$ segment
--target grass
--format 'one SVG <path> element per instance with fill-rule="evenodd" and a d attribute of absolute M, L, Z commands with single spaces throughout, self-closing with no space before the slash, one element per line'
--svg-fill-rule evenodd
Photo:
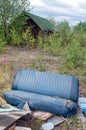
<path fill-rule="evenodd" d="M 2 94 L 9 89 L 11 89 L 12 83 L 14 79 L 14 76 L 19 69 L 23 68 L 23 69 L 27 68 L 36 70 L 52 72 L 59 73 L 67 73 L 67 72 L 64 68 L 64 63 L 63 66 L 60 62 L 59 57 L 52 55 L 51 54 L 42 52 L 40 53 L 39 49 L 29 49 L 21 48 L 11 47 L 7 47 L 5 51 L 5 52 L 0 54 L 0 94 Z M 67 122 L 64 123 L 59 126 L 58 126 L 54 129 L 63 130 L 79 130 L 77 129 L 81 130 L 82 128 L 82 126 L 80 122 L 74 117 L 68 120 L 72 122 L 68 124 Z M 78 73 L 77 74 L 78 79 L 79 77 L 80 85 L 80 96 L 86 96 L 86 81 L 85 77 L 84 77 Z M 35 123 L 35 128 L 32 129 L 35 130 L 39 128 L 37 127 L 40 127 L 41 122 L 40 120 L 36 120 Z M 74 75 L 75 75 L 76 71 L 74 70 L 72 70 L 71 74 Z"/>

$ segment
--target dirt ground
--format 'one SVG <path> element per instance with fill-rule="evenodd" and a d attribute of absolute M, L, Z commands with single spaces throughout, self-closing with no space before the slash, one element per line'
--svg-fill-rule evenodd
<path fill-rule="evenodd" d="M 8 47 L 5 52 L 0 54 L 0 94 L 2 95 L 4 91 L 5 91 L 11 88 L 12 83 L 14 78 L 14 76 L 18 70 L 22 68 L 23 69 L 29 68 L 32 69 L 37 70 L 41 70 L 45 71 L 58 73 L 59 72 L 59 68 L 60 64 L 58 60 L 58 57 L 53 56 L 48 54 L 42 53 L 36 49 L 28 49 L 12 47 Z M 73 118 L 69 119 L 70 123 L 68 124 L 67 122 L 60 125 L 55 128 L 55 130 L 83 130 L 82 125 L 77 121 L 73 119 L 75 118 Z M 86 96 L 86 81 L 84 81 L 80 80 L 80 89 L 79 87 L 80 96 Z"/>

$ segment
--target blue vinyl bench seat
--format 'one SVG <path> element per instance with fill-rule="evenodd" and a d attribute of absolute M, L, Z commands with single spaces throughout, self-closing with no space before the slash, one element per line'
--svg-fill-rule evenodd
<path fill-rule="evenodd" d="M 39 110 L 44 111 L 50 112 L 59 115 L 66 116 L 70 116 L 75 114 L 76 110 L 76 104 L 78 100 L 78 95 L 79 87 L 78 80 L 76 77 L 52 73 L 47 72 L 43 72 L 35 71 L 27 69 L 28 70 L 19 70 L 16 75 L 12 86 L 12 90 L 10 90 L 4 93 L 4 98 L 5 98 L 7 102 L 18 107 L 22 105 L 23 103 L 27 102 L 29 105 L 31 109 Z M 69 100 L 70 100 L 70 102 L 66 102 Z"/>

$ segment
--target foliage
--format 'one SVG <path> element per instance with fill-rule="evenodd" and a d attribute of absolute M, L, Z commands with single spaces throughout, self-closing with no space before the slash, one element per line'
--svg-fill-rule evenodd
<path fill-rule="evenodd" d="M 20 45 L 22 40 L 21 37 L 17 31 L 13 28 L 13 29 L 10 30 L 9 38 L 10 40 L 10 44 L 13 45 Z"/>
<path fill-rule="evenodd" d="M 30 2 L 29 4 L 28 0 L 0 0 L 0 24 L 2 27 L 2 29 L 4 32 L 5 39 L 8 44 L 8 38 L 9 30 L 8 26 L 9 28 L 9 22 L 13 20 L 15 18 L 17 17 L 15 16 L 20 16 L 18 15 L 26 9 L 29 10 L 30 10 L 29 6 L 30 8 Z"/>
<path fill-rule="evenodd" d="M 27 19 L 27 15 L 26 17 L 23 11 L 23 13 L 17 17 L 16 18 L 16 20 L 10 19 L 12 20 L 8 20 L 8 16 L 6 20 L 11 22 L 9 25 L 9 31 L 8 36 L 9 44 L 12 45 L 22 46 L 21 45 L 31 48 L 31 49 L 37 46 L 38 47 L 40 51 L 46 52 L 51 55 L 58 56 L 58 58 L 60 62 L 60 67 L 61 65 L 60 72 L 63 73 L 71 73 L 75 70 L 76 73 L 79 74 L 86 76 L 86 72 L 85 68 L 86 64 L 86 24 L 85 22 L 81 22 L 74 26 L 75 27 L 70 27 L 69 23 L 66 21 L 56 22 L 53 17 L 49 19 L 55 27 L 55 32 L 48 35 L 42 35 L 44 34 L 40 33 L 37 39 L 35 39 L 32 35 L 31 28 L 26 29 L 26 25 L 25 23 Z M 2 19 L 0 17 L 0 33 L 2 34 L 2 38 L 1 40 L 0 43 L 0 50 L 3 50 L 3 48 L 6 43 L 7 42 L 4 42 L 7 39 L 5 38 L 7 37 L 3 36 L 5 27 L 1 26 L 2 22 L 1 23 Z M 34 61 L 34 63 L 32 63 L 32 67 L 38 67 L 39 70 L 44 70 L 46 66 L 42 65 L 42 61 L 40 57 L 39 60 L 39 65 L 36 65 Z M 22 11 L 19 7 L 18 14 Z M 25 4 L 21 4 L 23 7 L 25 7 Z M 15 11 L 15 13 L 13 13 L 17 16 Z M 13 14 L 13 16 L 12 18 L 15 18 Z M 2 39 L 6 39 L 5 40 L 2 40 Z M 23 8 L 23 9 L 24 10 L 25 8 Z M 2 1 L 4 2 L 6 1 Z M 7 3 L 3 3 L 5 4 Z M 9 17 L 10 18 L 12 17 Z"/>
<path fill-rule="evenodd" d="M 86 32 L 86 22 L 81 22 L 81 21 L 76 25 L 74 27 L 74 31 L 79 32 Z"/>
<path fill-rule="evenodd" d="M 0 38 L 0 53 L 4 51 L 6 46 L 6 43 L 4 39 Z"/>
<path fill-rule="evenodd" d="M 83 48 L 84 47 L 86 46 L 86 32 L 75 32 L 74 30 L 73 35 L 73 37 L 72 38 L 76 39 L 80 44 Z"/>
<path fill-rule="evenodd" d="M 35 46 L 35 40 L 31 33 L 31 31 L 29 27 L 26 31 L 24 31 L 21 33 L 20 33 L 16 30 L 13 28 L 11 30 L 10 28 L 9 38 L 11 46 L 12 45 L 13 45 L 17 46 L 15 45 L 20 46 L 25 46 L 23 47 L 27 46 L 26 47 L 34 48 Z"/>
<path fill-rule="evenodd" d="M 23 45 L 26 45 L 27 47 L 34 48 L 35 46 L 35 40 L 31 33 L 31 29 L 29 28 L 24 32 L 22 34 L 22 39 Z"/>
<path fill-rule="evenodd" d="M 72 35 L 71 29 L 68 22 L 67 21 L 63 21 L 59 23 L 57 23 L 57 29 L 56 30 L 60 38 L 61 37 L 62 38 L 62 42 L 61 45 L 64 46 L 68 44 L 70 44 Z"/>
<path fill-rule="evenodd" d="M 21 34 L 22 36 L 22 34 L 27 28 L 26 29 L 27 25 L 26 27 L 27 23 L 28 16 L 26 16 L 26 11 L 24 11 L 12 20 L 10 21 L 9 28 L 9 33 L 11 29 L 14 28 L 16 32 Z"/>
<path fill-rule="evenodd" d="M 39 36 L 38 39 L 38 47 L 41 51 L 46 52 L 47 52 L 52 55 L 58 56 L 58 57 L 60 64 L 59 72 L 62 73 L 67 73 L 72 74 L 74 71 L 76 76 L 77 74 L 86 76 L 86 68 L 85 70 L 86 66 L 86 35 L 85 28 L 84 26 L 82 30 L 77 29 L 76 27 L 77 26 L 79 26 L 79 25 L 75 25 L 74 27 L 70 27 L 68 22 L 64 21 L 63 22 L 57 23 L 57 28 L 55 33 L 51 34 L 50 35 L 46 37 L 47 36 L 43 37 Z M 84 24 L 83 26 L 86 24 L 84 22 Z M 75 27 L 76 28 L 76 29 L 75 31 Z M 81 24 L 80 26 L 81 27 Z"/>
<path fill-rule="evenodd" d="M 65 60 L 65 64 L 68 69 L 72 69 L 77 67 L 81 67 L 79 66 L 83 65 L 84 57 L 83 47 L 81 47 L 79 43 L 74 39 L 70 45 L 68 45 L 66 49 L 67 49 L 66 52 L 64 62 Z"/>
<path fill-rule="evenodd" d="M 62 38 L 57 36 L 59 35 L 56 33 L 54 33 L 46 37 L 43 37 L 39 36 L 38 39 L 38 48 L 42 50 L 42 48 L 45 52 L 49 52 L 48 53 L 53 55 L 57 55 L 61 46 Z M 58 39 L 58 40 L 57 41 L 57 39 Z"/>
<path fill-rule="evenodd" d="M 81 46 L 84 46 L 85 48 L 86 44 L 86 22 L 79 22 L 78 24 L 74 26 L 73 31 L 74 39 L 75 37 L 77 41 L 80 42 Z"/>
<path fill-rule="evenodd" d="M 31 69 L 34 69 L 32 70 L 36 69 L 40 71 L 45 71 L 45 67 L 46 68 L 44 63 L 42 61 L 43 59 L 42 54 L 39 54 L 38 59 L 38 61 L 36 61 L 32 60 L 30 65 Z"/>

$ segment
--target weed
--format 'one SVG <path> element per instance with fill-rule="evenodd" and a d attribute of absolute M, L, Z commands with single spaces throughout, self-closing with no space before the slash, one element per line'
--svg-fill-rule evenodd
<path fill-rule="evenodd" d="M 30 64 L 31 69 L 33 69 L 34 70 L 36 65 L 34 61 L 33 60 Z"/>
<path fill-rule="evenodd" d="M 40 55 L 39 54 L 38 61 L 39 64 L 38 69 L 40 71 L 45 71 L 45 66 L 42 62 L 42 58 L 44 58 Z"/>

